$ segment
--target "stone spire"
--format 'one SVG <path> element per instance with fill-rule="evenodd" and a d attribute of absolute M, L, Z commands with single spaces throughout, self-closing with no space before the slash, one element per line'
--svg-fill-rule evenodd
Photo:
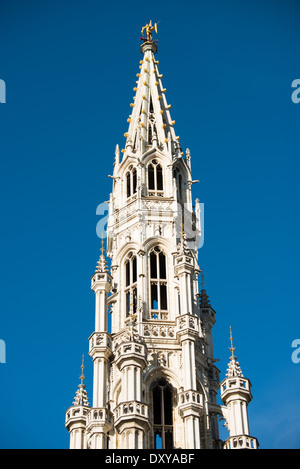
<path fill-rule="evenodd" d="M 230 361 L 228 365 L 226 377 L 220 384 L 221 393 L 220 396 L 225 406 L 222 409 L 223 418 L 225 418 L 227 427 L 229 432 L 229 437 L 224 443 L 224 449 L 257 449 L 259 445 L 255 437 L 250 436 L 248 412 L 247 408 L 252 399 L 251 386 L 250 380 L 244 377 L 239 364 L 236 360 L 234 353 L 233 341 L 231 327 L 230 328 L 230 339 L 231 345 L 229 349 L 231 352 Z"/>
<path fill-rule="evenodd" d="M 76 449 L 174 449 L 178 448 L 193 449 L 220 447 L 218 428 L 218 415 L 226 414 L 231 433 L 226 445 L 233 444 L 241 434 L 245 448 L 248 442 L 248 423 L 245 406 L 251 401 L 250 381 L 241 376 L 227 377 L 223 381 L 221 398 L 226 406 L 217 403 L 220 380 L 213 348 L 212 330 L 215 323 L 215 314 L 205 290 L 203 272 L 201 294 L 199 290 L 199 277 L 198 251 L 195 244 L 201 229 L 199 200 L 193 208 L 192 186 L 196 181 L 192 179 L 190 150 L 184 159 L 171 116 L 156 58 L 157 44 L 152 36 L 158 29 L 150 23 L 143 28 L 146 32 L 140 49 L 142 56 L 137 80 L 122 153 L 116 145 L 112 189 L 109 200 L 106 253 L 103 238 L 96 269 L 91 279 L 91 288 L 95 295 L 95 328 L 89 338 L 89 354 L 93 361 L 93 403 L 89 406 L 82 373 L 73 405 L 66 411 L 66 427 L 70 433 L 70 447 Z"/>
<path fill-rule="evenodd" d="M 228 365 L 226 376 L 229 377 L 235 377 L 233 376 L 243 377 L 243 376 L 240 365 L 238 361 L 236 361 L 237 357 L 234 354 L 235 347 L 233 347 L 233 342 L 231 325 L 230 328 L 230 338 L 231 346 L 229 349 L 231 352 L 230 361 Z"/>
<path fill-rule="evenodd" d="M 120 162 L 120 151 L 119 146 L 117 143 L 115 150 L 115 158 L 114 165 L 115 169 L 118 169 Z"/>
<path fill-rule="evenodd" d="M 133 89 L 135 95 L 131 104 L 132 111 L 127 120 L 129 127 L 127 131 L 124 135 L 126 139 L 125 148 L 121 150 L 124 155 L 137 152 L 139 150 L 145 151 L 147 149 L 156 146 L 163 150 L 167 150 L 173 157 L 177 157 L 181 155 L 179 136 L 176 135 L 174 127 L 175 121 L 171 119 L 170 111 L 171 105 L 167 104 L 166 91 L 162 83 L 162 79 L 163 75 L 159 72 L 158 66 L 159 62 L 154 58 L 157 51 L 157 44 L 152 38 L 152 34 L 147 34 L 147 37 L 141 37 L 143 43 L 140 48 L 143 58 L 140 62 L 136 83 Z"/>
<path fill-rule="evenodd" d="M 203 269 L 201 269 L 201 273 L 202 283 L 201 282 L 202 288 L 200 294 L 200 307 L 203 308 L 211 308 L 209 297 L 204 287 L 205 286 Z"/>
<path fill-rule="evenodd" d="M 81 381 L 76 392 L 75 397 L 73 402 L 73 406 L 89 406 L 88 395 L 87 397 L 87 392 L 83 383 L 83 381 L 85 377 L 83 374 L 84 364 L 84 354 L 82 357 L 82 361 L 81 370 L 82 370 L 80 378 Z"/>
<path fill-rule="evenodd" d="M 103 235 L 102 237 L 101 244 L 102 246 L 100 250 L 101 252 L 101 254 L 98 261 L 97 260 L 96 272 L 100 272 L 105 273 L 103 272 L 108 272 L 108 268 L 106 260 L 104 253 L 105 250 L 103 246 L 104 244 Z"/>

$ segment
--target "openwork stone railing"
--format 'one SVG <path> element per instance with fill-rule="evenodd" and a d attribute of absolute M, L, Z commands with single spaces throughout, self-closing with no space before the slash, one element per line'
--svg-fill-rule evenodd
<path fill-rule="evenodd" d="M 108 409 L 104 408 L 92 408 L 88 414 L 87 417 L 87 423 L 89 423 L 92 421 L 98 421 L 109 422 L 109 424 L 112 420 L 112 415 L 110 411 Z"/>
<path fill-rule="evenodd" d="M 196 338 L 199 334 L 200 332 L 200 328 L 199 317 L 195 315 L 189 314 L 185 314 L 176 317 L 177 334 L 181 335 L 185 333 L 191 334 L 192 336 Z"/>
<path fill-rule="evenodd" d="M 102 408 L 91 408 L 90 412 L 87 415 L 87 422 L 86 420 L 87 429 L 91 429 L 93 427 L 102 427 L 104 431 L 108 429 L 112 426 L 113 422 L 113 415 L 108 409 L 104 408 L 100 407 Z"/>
<path fill-rule="evenodd" d="M 133 354 L 135 355 L 139 355 L 143 357 L 145 356 L 145 349 L 143 344 L 132 342 L 128 342 L 130 343 L 124 343 L 119 346 L 116 351 L 116 356 L 117 360 L 120 356 L 124 356 L 128 355 L 129 356 Z"/>
<path fill-rule="evenodd" d="M 128 204 L 120 209 L 115 210 L 114 215 L 115 219 L 115 223 L 120 223 L 124 221 L 126 222 L 131 216 L 135 214 L 138 208 L 138 202 L 135 196 L 132 201 Z"/>
<path fill-rule="evenodd" d="M 90 409 L 85 406 L 73 406 L 75 407 L 70 407 L 66 413 L 66 422 L 69 422 L 73 420 L 86 419 L 88 414 L 89 410 Z"/>
<path fill-rule="evenodd" d="M 176 338 L 175 327 L 171 325 L 159 324 L 143 324 L 143 336 L 146 337 L 151 337 L 167 338 L 172 339 Z"/>
<path fill-rule="evenodd" d="M 198 414 L 202 413 L 203 407 L 203 395 L 200 393 L 196 391 L 190 390 L 186 390 L 188 391 L 183 391 L 179 393 L 178 400 L 178 407 L 181 414 L 183 416 L 190 412 Z"/>
<path fill-rule="evenodd" d="M 239 436 L 237 436 L 229 437 L 224 443 L 223 448 L 226 449 L 258 449 L 258 444 L 257 439 L 249 436 L 243 435 Z"/>
<path fill-rule="evenodd" d="M 179 394 L 178 406 L 179 405 L 180 406 L 191 403 L 200 404 L 198 405 L 203 406 L 203 395 L 200 393 L 196 391 L 190 390 L 186 391 L 184 391 Z"/>
<path fill-rule="evenodd" d="M 111 340 L 110 335 L 106 332 L 95 332 L 90 336 L 89 341 L 89 351 L 90 351 L 95 347 L 107 347 L 111 348 Z"/>
<path fill-rule="evenodd" d="M 243 378 L 244 377 L 233 377 L 230 379 L 228 378 L 224 384 L 222 386 L 222 392 L 229 391 L 227 390 L 239 389 L 243 388 L 248 391 L 250 391 L 250 387 L 249 382 L 248 380 Z"/>
<path fill-rule="evenodd" d="M 173 213 L 173 200 L 164 198 L 161 200 L 151 197 L 147 197 L 142 199 L 141 204 L 137 199 L 136 194 L 132 199 L 128 201 L 127 205 L 121 208 L 114 211 L 114 218 L 115 224 L 124 223 L 141 210 L 144 216 L 158 215 L 158 213 L 165 212 Z M 158 193 L 156 194 L 152 193 L 151 196 L 163 197 L 163 193 Z"/>
<path fill-rule="evenodd" d="M 148 419 L 148 407 L 147 405 L 137 401 L 131 401 L 127 402 L 124 402 L 120 404 L 116 407 L 114 412 L 116 421 L 124 417 L 131 417 L 135 416 L 138 417 L 138 416 L 143 418 Z"/>

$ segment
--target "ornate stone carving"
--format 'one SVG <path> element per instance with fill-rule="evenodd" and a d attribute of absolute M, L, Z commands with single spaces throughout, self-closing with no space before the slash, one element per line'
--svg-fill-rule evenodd
<path fill-rule="evenodd" d="M 173 326 L 145 324 L 143 328 L 144 337 L 154 337 L 167 338 L 171 338 L 171 339 L 175 337 L 175 327 Z"/>

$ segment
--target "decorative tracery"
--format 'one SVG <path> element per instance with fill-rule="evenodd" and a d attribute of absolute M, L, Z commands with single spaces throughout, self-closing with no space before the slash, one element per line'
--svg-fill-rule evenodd
<path fill-rule="evenodd" d="M 173 390 L 171 385 L 163 378 L 155 383 L 152 389 L 153 418 L 154 445 L 155 449 L 173 449 Z"/>
<path fill-rule="evenodd" d="M 155 158 L 149 163 L 148 168 L 148 194 L 151 196 L 162 196 L 163 194 L 163 171 L 162 167 Z"/>
<path fill-rule="evenodd" d="M 168 311 L 167 278 L 167 260 L 164 252 L 157 245 L 150 253 L 149 260 L 150 258 L 150 313 L 152 319 L 168 319 Z"/>
<path fill-rule="evenodd" d="M 125 287 L 126 309 L 126 317 L 128 317 L 132 314 L 136 314 L 137 304 L 137 258 L 133 253 L 129 253 L 125 262 Z"/>
<path fill-rule="evenodd" d="M 137 192 L 137 171 L 135 167 L 134 166 L 130 166 L 128 171 L 126 174 L 126 188 L 127 198 L 131 197 L 133 195 Z"/>

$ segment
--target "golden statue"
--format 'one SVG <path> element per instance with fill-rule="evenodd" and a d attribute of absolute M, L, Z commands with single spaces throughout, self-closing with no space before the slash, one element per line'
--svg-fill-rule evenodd
<path fill-rule="evenodd" d="M 148 25 L 147 23 L 142 29 L 141 31 L 142 35 L 144 30 L 146 31 L 147 40 L 149 41 L 152 41 L 152 33 L 153 29 L 157 34 L 157 24 L 156 22 L 153 26 L 151 19 Z"/>

